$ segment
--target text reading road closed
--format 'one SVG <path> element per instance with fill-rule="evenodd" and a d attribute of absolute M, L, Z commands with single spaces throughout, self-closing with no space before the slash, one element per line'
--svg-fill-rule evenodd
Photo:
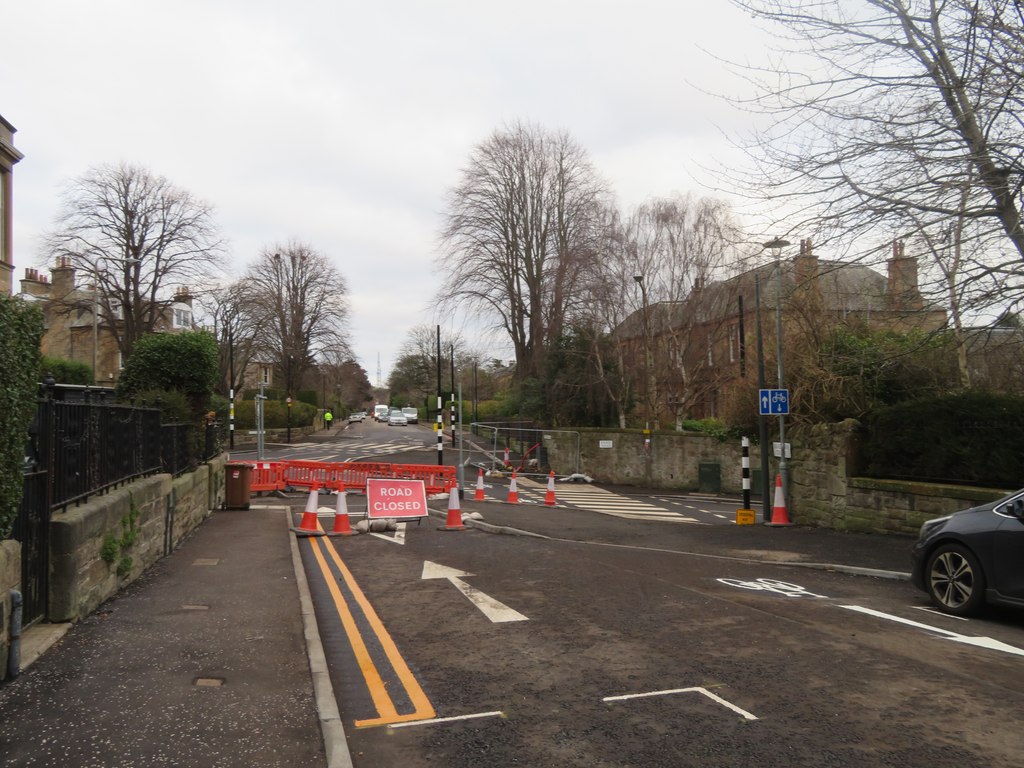
<path fill-rule="evenodd" d="M 428 515 L 424 482 L 420 480 L 378 479 L 367 479 L 368 516 L 372 518 L 411 517 L 422 517 Z"/>

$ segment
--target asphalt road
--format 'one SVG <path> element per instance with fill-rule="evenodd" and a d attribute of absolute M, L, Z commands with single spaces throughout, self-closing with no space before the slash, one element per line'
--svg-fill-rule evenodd
<path fill-rule="evenodd" d="M 968 623 L 922 611 L 924 603 L 905 582 L 636 549 L 467 532 L 442 533 L 429 521 L 396 534 L 304 543 L 305 549 L 333 547 L 352 584 L 371 608 L 387 639 L 374 634 L 365 618 L 354 621 L 367 647 L 393 645 L 410 677 L 404 678 L 379 662 L 393 714 L 375 700 L 343 631 L 331 628 L 330 609 L 319 613 L 353 761 L 357 768 L 396 766 L 739 766 L 1018 766 L 1024 739 L 1009 713 L 1022 703 L 1024 630 L 1014 615 Z M 496 602 L 523 618 L 501 619 L 479 607 Z M 981 648 L 953 638 L 987 637 L 1007 647 Z M 608 525 L 628 524 L 610 517 Z"/>
<path fill-rule="evenodd" d="M 639 520 L 595 511 L 552 509 L 548 515 L 588 521 L 578 541 L 487 534 L 478 530 L 439 532 L 436 518 L 378 535 L 300 542 L 350 750 L 355 768 L 515 766 L 930 766 L 1020 766 L 1024 738 L 1012 714 L 1024 706 L 1024 621 L 1018 612 L 993 613 L 969 622 L 929 612 L 923 596 L 901 581 L 737 559 L 713 543 L 730 530 L 718 525 Z"/>
<path fill-rule="evenodd" d="M 752 559 L 736 542 L 728 510 L 734 502 L 640 493 L 625 495 L 610 489 L 625 510 L 637 500 L 667 509 L 680 520 L 656 513 L 649 519 L 576 504 L 553 508 L 495 506 L 503 523 L 544 520 L 548 537 L 499 536 L 476 529 L 440 532 L 436 517 L 370 536 L 299 542 L 354 767 L 359 768 L 545 766 L 625 767 L 691 766 L 946 767 L 1021 765 L 1024 737 L 1013 716 L 1024 704 L 1024 616 L 1018 611 L 991 611 L 970 623 L 930 611 L 924 596 L 902 581 Z M 400 452 L 395 461 L 429 462 L 432 433 L 427 434 Z M 823 551 L 836 553 L 844 539 L 824 537 Z M 505 494 L 505 486 L 495 480 L 488 496 Z M 365 430 L 364 447 L 383 430 Z M 349 506 L 357 513 L 361 497 L 353 496 Z"/>

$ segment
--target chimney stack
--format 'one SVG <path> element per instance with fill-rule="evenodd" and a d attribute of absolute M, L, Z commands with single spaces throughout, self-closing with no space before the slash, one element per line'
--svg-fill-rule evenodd
<path fill-rule="evenodd" d="M 903 241 L 893 241 L 892 256 L 888 262 L 888 279 L 887 288 L 892 308 L 896 310 L 923 310 L 923 299 L 920 293 L 918 283 L 918 266 L 916 257 L 905 255 L 904 245 Z"/>

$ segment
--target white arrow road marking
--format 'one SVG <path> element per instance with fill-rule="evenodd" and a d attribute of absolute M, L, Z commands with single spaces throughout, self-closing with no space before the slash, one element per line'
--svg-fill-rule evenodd
<path fill-rule="evenodd" d="M 372 532 L 371 535 L 375 536 L 389 542 L 401 545 L 405 545 L 406 527 L 406 523 L 402 522 L 396 524 L 396 530 L 393 535 Z"/>
<path fill-rule="evenodd" d="M 994 639 L 982 636 L 974 637 L 967 636 L 900 617 L 853 605 L 841 605 L 840 607 L 884 619 L 890 620 L 938 634 L 956 642 L 1018 655 L 1024 656 L 1024 649 L 1015 647 Z"/>
<path fill-rule="evenodd" d="M 468 577 L 474 575 L 459 570 L 425 560 L 421 579 L 447 579 L 461 592 L 489 619 L 494 623 L 524 621 L 528 618 L 461 580 L 461 577 Z"/>

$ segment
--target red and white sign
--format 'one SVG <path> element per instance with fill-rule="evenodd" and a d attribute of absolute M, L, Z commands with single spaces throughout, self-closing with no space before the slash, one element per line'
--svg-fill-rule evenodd
<path fill-rule="evenodd" d="M 369 518 L 396 518 L 423 517 L 428 515 L 425 486 L 423 480 L 388 479 L 368 478 L 366 482 L 367 487 L 368 513 Z"/>

